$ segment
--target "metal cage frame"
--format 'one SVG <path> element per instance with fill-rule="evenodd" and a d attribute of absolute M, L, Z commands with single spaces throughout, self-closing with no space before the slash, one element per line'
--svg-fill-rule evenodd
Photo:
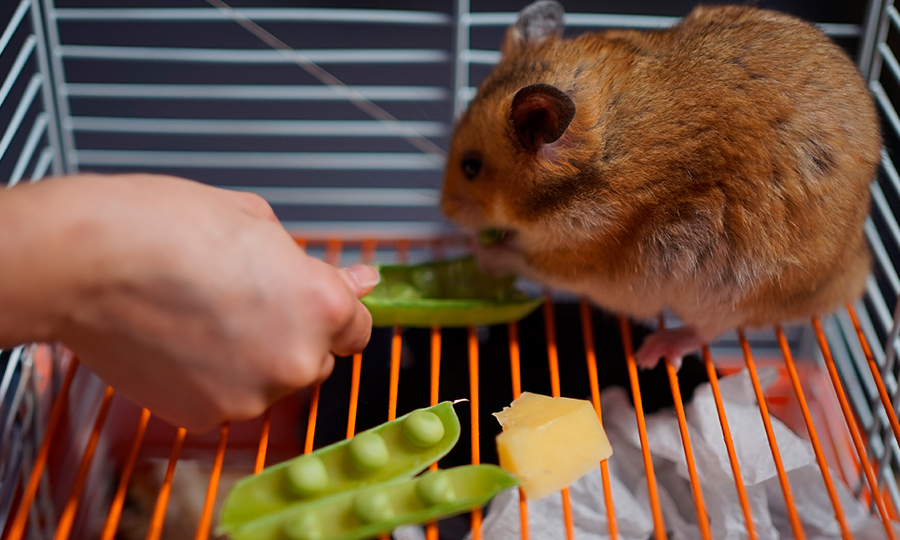
<path fill-rule="evenodd" d="M 474 94 L 473 70 L 497 63 L 497 51 L 471 48 L 473 29 L 508 26 L 516 14 L 472 10 L 470 0 L 457 0 L 445 11 L 296 8 L 232 9 L 214 0 L 205 8 L 58 8 L 52 0 L 18 0 L 0 34 L 0 66 L 8 66 L 0 84 L 0 176 L 10 188 L 20 182 L 92 168 L 182 171 L 215 170 L 335 172 L 336 185 L 224 185 L 257 192 L 275 205 L 336 211 L 335 219 L 284 219 L 286 227 L 303 235 L 305 248 L 335 264 L 342 260 L 407 260 L 433 256 L 452 246 L 451 230 L 436 213 L 442 150 L 453 121 Z M 896 265 L 900 262 L 900 176 L 887 147 L 877 181 L 872 184 L 872 211 L 865 230 L 877 263 L 862 301 L 801 331 L 777 329 L 757 343 L 739 332 L 704 350 L 703 361 L 720 405 L 712 356 L 735 358 L 750 372 L 776 464 L 780 461 L 754 359 L 776 357 L 791 387 L 827 485 L 831 478 L 807 398 L 810 390 L 793 358 L 807 355 L 827 376 L 846 425 L 842 440 L 854 449 L 855 471 L 844 471 L 849 485 L 884 519 L 886 535 L 895 537 L 891 523 L 900 507 L 900 446 L 898 352 L 900 345 L 900 279 Z M 0 354 L 6 366 L 0 381 L 0 525 L 9 539 L 75 535 L 80 498 L 114 395 L 112 388 L 81 388 L 98 405 L 75 418 L 85 426 L 69 494 L 54 505 L 43 471 L 79 366 L 63 350 L 24 346 Z M 896 85 L 900 85 L 900 64 L 891 46 L 900 30 L 900 14 L 892 1 L 872 0 L 862 24 L 821 24 L 832 37 L 859 39 L 858 64 L 869 85 L 884 120 L 883 130 L 900 140 Z M 67 62 L 119 62 L 199 65 L 296 65 L 307 78 L 306 84 L 256 84 L 71 80 Z M 338 119 L 295 120 L 247 116 L 185 119 L 88 115 L 91 100 L 128 100 L 143 104 L 211 98 L 235 107 L 270 101 L 314 104 L 349 103 L 364 120 L 343 111 Z M 251 33 L 261 46 L 233 49 L 71 43 L 68 26 L 131 22 L 227 25 Z M 367 25 L 396 25 L 447 34 L 444 48 L 400 47 L 372 50 L 294 49 L 263 26 L 284 22 Z M 321 137 L 355 151 L 265 152 L 255 149 L 226 156 L 226 150 L 103 148 L 103 136 L 235 136 L 242 140 Z M 342 84 L 317 64 L 376 66 L 438 66 L 449 74 L 444 84 L 430 84 L 426 75 L 405 85 Z M 566 21 L 577 28 L 661 28 L 675 23 L 675 17 L 574 13 Z M 708 538 L 702 492 L 697 485 L 686 420 L 674 368 L 666 367 L 691 475 L 701 537 Z M 151 415 L 141 410 L 128 459 L 101 537 L 112 538 L 131 471 Z M 215 448 L 214 465 L 197 539 L 208 536 L 230 425 L 222 426 Z M 590 310 L 581 303 L 586 368 L 597 413 L 601 414 Z M 553 394 L 560 393 L 553 304 L 543 309 L 549 374 Z M 390 349 L 389 419 L 396 416 L 403 331 L 394 329 Z M 467 336 L 471 410 L 479 408 L 479 345 L 475 328 Z M 362 356 L 353 357 L 347 437 L 354 435 Z M 654 494 L 653 468 L 648 448 L 644 456 L 657 539 L 666 538 L 662 512 Z M 517 326 L 508 326 L 513 398 L 521 391 Z M 642 411 L 627 323 L 620 324 L 636 411 Z M 440 378 L 441 329 L 432 329 L 432 404 L 437 401 Z M 312 391 L 304 451 L 311 452 L 315 438 L 319 388 Z M 148 539 L 161 535 L 168 491 L 163 487 Z M 258 471 L 265 462 L 271 417 L 263 420 L 255 467 Z M 444 117 L 424 119 L 396 112 L 434 103 Z M 186 434 L 177 430 L 165 481 L 171 481 Z M 472 413 L 472 463 L 480 461 L 477 414 Z M 567 491 L 562 492 L 566 531 L 571 539 L 573 527 Z M 365 206 L 378 209 L 374 216 L 359 220 L 348 217 Z M 613 509 L 606 462 L 602 463 L 607 508 Z M 389 176 L 411 178 L 410 173 L 424 176 L 419 182 L 391 183 Z M 788 476 L 778 467 L 785 498 L 791 498 Z M 482 515 L 474 511 L 470 520 L 477 539 Z M 796 538 L 805 536 L 796 515 L 790 520 Z M 731 438 L 723 408 L 719 415 L 726 442 Z M 373 184 L 363 177 L 373 170 L 383 173 Z M 839 503 L 834 505 L 836 520 L 846 529 Z M 372 148 L 353 146 L 362 139 L 373 141 Z M 437 538 L 435 526 L 428 526 L 428 538 Z M 754 537 L 752 519 L 748 519 L 748 536 Z M 609 533 L 615 538 L 614 511 Z"/>

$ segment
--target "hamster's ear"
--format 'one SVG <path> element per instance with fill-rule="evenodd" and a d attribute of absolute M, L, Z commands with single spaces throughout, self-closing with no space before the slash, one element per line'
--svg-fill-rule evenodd
<path fill-rule="evenodd" d="M 536 152 L 541 146 L 558 140 L 565 132 L 574 117 L 576 109 L 575 105 L 571 98 L 556 87 L 547 84 L 539 83 L 526 86 L 518 90 L 513 98 L 510 113 L 510 120 L 519 143 L 529 152 Z"/>
<path fill-rule="evenodd" d="M 519 12 L 517 22 L 507 30 L 501 50 L 504 58 L 516 52 L 526 45 L 540 43 L 551 37 L 558 37 L 562 35 L 564 25 L 563 21 L 564 11 L 563 7 L 557 0 L 537 0 L 524 8 Z"/>

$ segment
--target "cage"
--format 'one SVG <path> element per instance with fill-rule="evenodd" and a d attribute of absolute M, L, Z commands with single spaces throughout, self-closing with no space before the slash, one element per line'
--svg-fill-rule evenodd
<path fill-rule="evenodd" d="M 215 510 L 229 479 L 345 437 L 437 399 L 468 398 L 458 409 L 465 428 L 462 441 L 441 465 L 494 460 L 490 414 L 525 390 L 590 399 L 608 426 L 631 422 L 643 490 L 633 494 L 638 506 L 625 511 L 611 463 L 602 462 L 596 490 L 586 496 L 602 505 L 602 523 L 593 530 L 583 512 L 583 492 L 564 490 L 551 510 L 512 499 L 511 512 L 492 508 L 489 514 L 513 516 L 515 538 L 633 538 L 629 512 L 646 513 L 651 537 L 744 538 L 774 537 L 740 471 L 745 443 L 720 387 L 720 378 L 740 371 L 754 412 L 781 515 L 783 537 L 894 538 L 900 500 L 896 472 L 900 466 L 897 352 L 900 230 L 895 217 L 900 199 L 900 177 L 890 155 L 900 133 L 896 104 L 900 70 L 895 54 L 900 16 L 891 1 L 762 3 L 814 21 L 856 57 L 881 112 L 886 144 L 865 231 L 876 260 L 864 299 L 835 315 L 803 325 L 724 336 L 678 373 L 669 365 L 638 375 L 631 352 L 646 329 L 596 311 L 583 301 L 552 291 L 542 311 L 516 325 L 487 328 L 376 331 L 365 353 L 340 361 L 328 382 L 280 402 L 258 420 L 224 425 L 214 433 L 191 437 L 121 399 L 60 346 L 32 344 L 0 352 L 0 524 L 4 538 L 206 538 L 213 534 Z M 303 248 L 333 264 L 428 260 L 467 248 L 436 210 L 444 154 L 452 124 L 498 57 L 499 37 L 523 2 L 469 0 L 384 3 L 363 0 L 323 3 L 144 0 L 124 6 L 108 0 L 9 0 L 0 5 L 0 177 L 10 186 L 64 173 L 151 170 L 263 195 Z M 632 2 L 627 5 L 567 1 L 567 30 L 666 27 L 690 10 L 691 3 Z M 719 431 L 738 526 L 724 530 L 714 494 L 702 481 L 709 454 L 696 454 L 703 420 Z M 426 526 L 426 538 L 501 537 L 479 510 L 463 518 Z M 793 456 L 783 452 L 782 422 L 807 442 L 815 482 L 792 474 Z M 681 492 L 673 491 L 671 467 L 660 475 L 659 414 L 664 415 L 676 446 L 667 463 L 681 463 Z M 601 409 L 601 395 L 616 384 L 628 389 L 630 409 Z M 854 529 L 844 492 L 876 523 L 875 530 Z M 810 517 L 799 502 L 814 485 L 826 510 Z M 704 392 L 713 408 L 692 410 L 691 395 Z M 550 512 L 554 519 L 535 528 L 534 515 Z M 415 529 L 396 535 L 416 539 Z"/>

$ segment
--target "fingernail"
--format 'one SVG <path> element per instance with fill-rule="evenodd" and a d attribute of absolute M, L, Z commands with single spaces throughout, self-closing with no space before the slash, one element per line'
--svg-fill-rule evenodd
<path fill-rule="evenodd" d="M 377 269 L 372 266 L 360 264 L 356 264 L 345 268 L 344 271 L 353 278 L 356 283 L 362 288 L 368 288 L 377 285 L 380 281 L 380 275 Z"/>

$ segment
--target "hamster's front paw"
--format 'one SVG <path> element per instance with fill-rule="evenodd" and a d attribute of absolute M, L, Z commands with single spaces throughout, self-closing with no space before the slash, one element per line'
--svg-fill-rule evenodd
<path fill-rule="evenodd" d="M 676 370 L 680 369 L 683 356 L 700 348 L 704 343 L 695 329 L 691 325 L 678 328 L 658 330 L 646 338 L 634 356 L 638 367 L 647 370 L 655 368 L 662 358 L 668 358 Z"/>

